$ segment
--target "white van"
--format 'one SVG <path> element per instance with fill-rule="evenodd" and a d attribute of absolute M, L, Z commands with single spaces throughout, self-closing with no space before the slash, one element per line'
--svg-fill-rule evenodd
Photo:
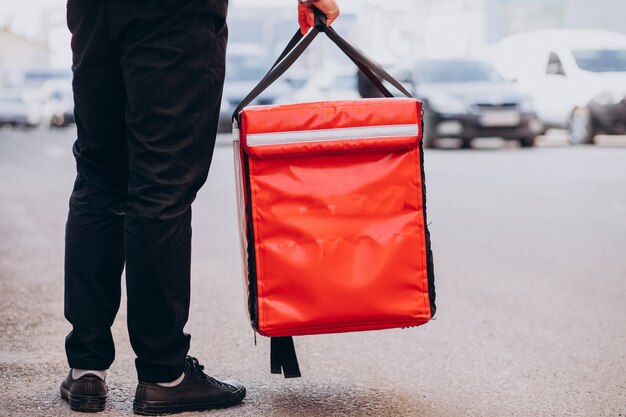
<path fill-rule="evenodd" d="M 559 29 L 536 31 L 512 35 L 489 47 L 484 56 L 507 78 L 518 80 L 521 90 L 532 97 L 538 117 L 548 126 L 569 128 L 571 143 L 593 143 L 594 136 L 599 133 L 626 134 L 626 35 L 607 31 L 595 30 L 575 30 Z"/>

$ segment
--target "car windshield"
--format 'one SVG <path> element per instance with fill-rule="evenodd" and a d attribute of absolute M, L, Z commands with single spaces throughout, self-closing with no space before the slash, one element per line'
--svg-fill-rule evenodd
<path fill-rule="evenodd" d="M 59 101 L 68 100 L 72 99 L 73 95 L 71 90 L 55 90 L 50 93 L 50 99 Z"/>
<path fill-rule="evenodd" d="M 622 72 L 626 71 L 626 50 L 610 50 L 576 50 L 572 52 L 577 65 L 583 70 L 594 72 Z"/>
<path fill-rule="evenodd" d="M 334 81 L 334 87 L 340 89 L 357 89 L 357 79 L 356 75 L 350 74 L 352 75 L 341 75 L 336 77 Z"/>
<path fill-rule="evenodd" d="M 0 103 L 7 104 L 19 104 L 24 103 L 24 99 L 20 97 L 9 96 L 5 97 L 0 97 Z"/>
<path fill-rule="evenodd" d="M 499 74 L 487 64 L 481 62 L 463 61 L 428 61 L 421 64 L 418 69 L 419 74 L 422 82 L 429 83 L 455 83 L 478 82 L 499 82 L 503 80 Z"/>
<path fill-rule="evenodd" d="M 226 78 L 230 81 L 258 81 L 263 77 L 269 68 L 264 59 L 256 55 L 238 55 L 234 56 L 227 57 Z"/>

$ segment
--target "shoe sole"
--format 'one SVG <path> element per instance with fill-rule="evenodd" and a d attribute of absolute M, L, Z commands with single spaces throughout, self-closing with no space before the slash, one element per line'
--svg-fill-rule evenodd
<path fill-rule="evenodd" d="M 88 412 L 99 412 L 104 410 L 106 402 L 106 396 L 85 396 L 73 394 L 63 387 L 60 388 L 61 397 L 69 403 L 71 409 L 75 411 Z"/>
<path fill-rule="evenodd" d="M 246 394 L 245 387 L 240 390 L 233 393 L 234 397 L 224 401 L 216 403 L 203 403 L 181 404 L 153 401 L 133 401 L 133 412 L 136 414 L 149 416 L 179 413 L 187 411 L 201 411 L 213 409 L 227 408 L 235 405 L 239 403 L 245 398 Z"/>

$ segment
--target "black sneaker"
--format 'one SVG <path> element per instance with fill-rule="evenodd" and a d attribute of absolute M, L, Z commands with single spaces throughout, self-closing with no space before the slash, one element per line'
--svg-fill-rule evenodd
<path fill-rule="evenodd" d="M 71 369 L 68 375 L 61 384 L 60 389 L 61 397 L 68 402 L 72 410 L 86 412 L 96 412 L 104 410 L 107 396 L 107 388 L 105 382 L 97 376 L 92 374 L 87 374 L 74 380 Z"/>
<path fill-rule="evenodd" d="M 164 387 L 155 383 L 138 382 L 133 408 L 134 413 L 142 415 L 154 415 L 192 411 L 198 411 L 232 406 L 241 402 L 247 393 L 245 387 L 237 381 L 219 381 L 203 373 L 204 366 L 200 365 L 196 358 L 187 356 L 183 380 L 178 385 L 171 387 Z"/>

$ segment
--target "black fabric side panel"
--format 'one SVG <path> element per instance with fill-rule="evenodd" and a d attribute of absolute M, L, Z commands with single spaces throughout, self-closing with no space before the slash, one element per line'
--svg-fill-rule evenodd
<path fill-rule="evenodd" d="M 281 368 L 285 378 L 292 378 L 301 377 L 299 366 L 292 337 L 271 337 L 270 356 L 271 373 L 276 374 L 281 374 Z"/>
<path fill-rule="evenodd" d="M 245 181 L 246 203 L 245 211 L 246 215 L 247 260 L 248 266 L 248 307 L 250 316 L 251 324 L 254 330 L 258 331 L 258 307 L 257 276 L 255 250 L 254 241 L 255 243 L 252 210 L 252 205 L 248 155 L 243 151 L 243 164 Z"/>
<path fill-rule="evenodd" d="M 425 234 L 426 256 L 429 298 L 431 314 L 431 318 L 435 315 L 436 309 L 435 298 L 436 298 L 434 278 L 434 269 L 433 256 L 431 247 L 430 234 L 428 227 L 426 204 L 426 187 L 424 163 L 424 152 L 421 140 L 419 144 L 420 162 L 422 182 L 422 199 L 424 220 Z M 423 133 L 424 126 L 423 116 L 422 114 L 421 128 Z"/>

